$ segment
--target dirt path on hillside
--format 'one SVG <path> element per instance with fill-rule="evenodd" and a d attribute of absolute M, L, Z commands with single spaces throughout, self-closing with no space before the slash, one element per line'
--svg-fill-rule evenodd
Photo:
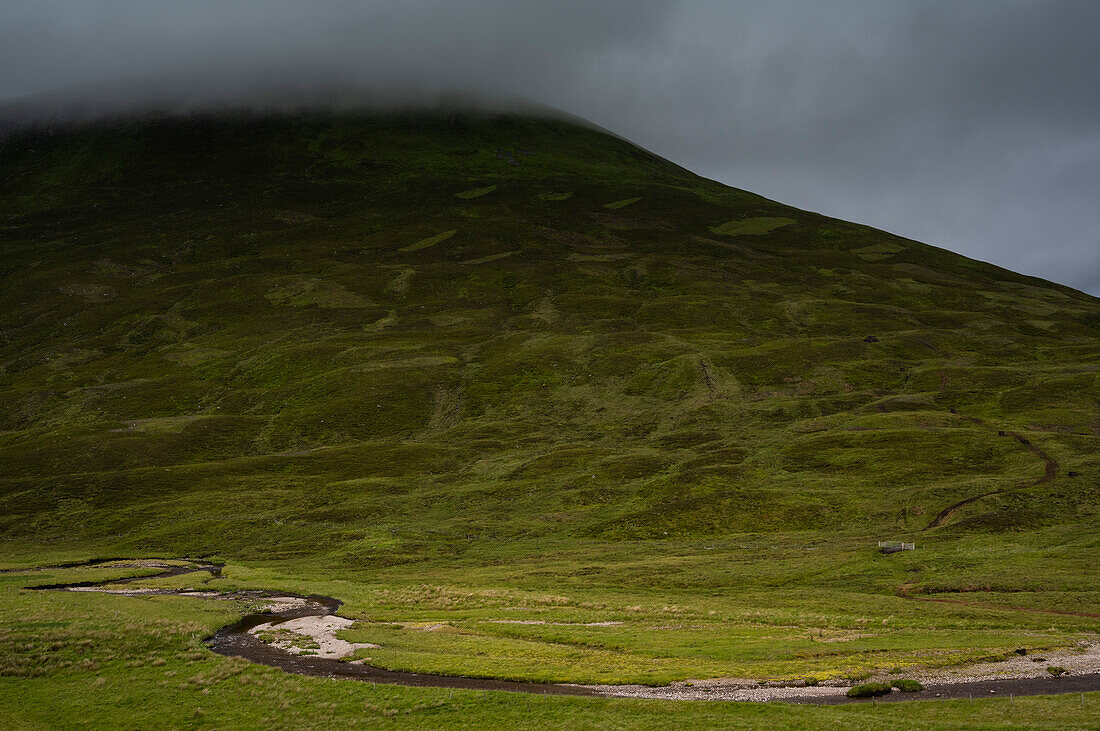
<path fill-rule="evenodd" d="M 211 600 L 245 601 L 261 608 L 203 640 L 214 653 L 242 658 L 297 674 L 315 677 L 339 678 L 416 687 L 435 687 L 516 692 L 535 694 L 692 700 L 774 701 L 829 704 L 871 702 L 846 698 L 847 686 L 835 681 L 812 687 L 801 684 L 765 684 L 749 679 L 718 679 L 677 682 L 666 686 L 554 684 L 392 671 L 335 657 L 337 651 L 351 645 L 336 638 L 335 633 L 353 623 L 336 615 L 342 602 L 330 597 L 259 591 L 221 591 L 186 589 L 126 588 L 127 583 L 207 572 L 211 579 L 220 576 L 222 565 L 203 562 L 171 563 L 152 560 L 134 561 L 99 560 L 65 565 L 69 569 L 84 565 L 108 568 L 162 568 L 162 573 L 117 579 L 29 586 L 29 590 L 95 591 L 133 596 L 172 595 Z M 1009 669 L 990 665 L 939 671 L 921 679 L 926 690 L 916 693 L 895 693 L 877 700 L 928 700 L 985 695 L 1032 695 L 1100 691 L 1100 645 L 1092 645 L 1074 652 L 1049 653 L 1041 666 L 1015 661 L 1020 667 Z M 320 657 L 288 640 L 269 643 L 260 638 L 260 634 L 303 635 L 326 651 Z M 1068 667 L 1073 674 L 1055 679 L 1044 672 L 1047 662 Z M 39 568 L 13 569 L 32 573 Z"/>
<path fill-rule="evenodd" d="M 1052 481 L 1060 471 L 1060 464 L 1028 439 L 1017 432 L 1004 430 L 998 430 L 1003 434 L 1014 439 L 1030 451 L 1042 459 L 1045 465 L 1044 474 L 1039 478 L 1014 488 L 1005 488 L 991 491 L 967 498 L 945 508 L 938 513 L 935 517 L 923 530 L 927 530 L 943 526 L 957 511 L 971 504 L 989 496 L 1013 492 L 1030 488 Z M 964 416 L 960 418 L 990 430 L 994 429 L 985 421 L 975 417 Z"/>
<path fill-rule="evenodd" d="M 916 582 L 907 582 L 899 586 L 896 595 L 903 598 L 919 601 L 952 604 L 987 609 L 1002 610 L 1038 614 L 1048 614 L 1100 619 L 1100 614 L 1062 610 L 1044 609 L 968 601 L 956 599 L 938 598 L 926 596 L 916 596 L 909 593 Z"/>

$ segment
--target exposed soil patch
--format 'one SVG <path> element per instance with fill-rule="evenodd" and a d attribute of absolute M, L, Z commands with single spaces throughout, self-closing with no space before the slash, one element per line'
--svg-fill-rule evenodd
<path fill-rule="evenodd" d="M 326 616 L 308 616 L 287 620 L 276 620 L 253 627 L 248 632 L 275 646 L 297 655 L 310 654 L 325 658 L 342 658 L 351 655 L 358 649 L 377 649 L 379 645 L 371 643 L 352 643 L 336 638 L 336 632 L 351 627 L 355 621 L 334 615 Z M 264 634 L 270 632 L 283 636 L 273 639 L 264 638 Z M 305 642 L 297 638 L 306 638 Z"/>
<path fill-rule="evenodd" d="M 960 509 L 989 496 L 1031 488 L 1052 481 L 1060 469 L 1060 464 L 1028 439 L 1016 432 L 1003 430 L 998 430 L 1001 434 L 1013 438 L 1027 449 L 1041 458 L 1045 464 L 1044 474 L 1039 478 L 1014 488 L 1007 488 L 995 490 L 972 496 L 947 507 L 940 511 L 924 530 L 941 527 Z M 994 429 L 988 423 L 975 417 L 964 416 L 963 419 L 988 429 Z"/>
<path fill-rule="evenodd" d="M 914 583 L 910 582 L 900 586 L 897 591 L 897 595 L 904 598 L 920 601 L 952 604 L 998 610 L 1014 611 L 1038 614 L 1049 614 L 1069 616 L 1076 616 L 1090 618 L 1100 618 L 1100 614 L 1093 613 L 1077 612 L 1066 610 L 1044 609 L 967 601 L 963 600 L 923 596 L 916 596 L 909 593 Z"/>

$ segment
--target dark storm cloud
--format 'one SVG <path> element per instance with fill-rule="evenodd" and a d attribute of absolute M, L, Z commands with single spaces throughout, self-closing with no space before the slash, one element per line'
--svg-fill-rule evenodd
<path fill-rule="evenodd" d="M 497 0 L 360 2 L 80 0 L 7 0 L 0 10 L 0 98 L 130 76 L 140 79 L 94 93 L 97 106 L 171 99 L 179 106 L 211 106 L 243 100 L 270 105 L 360 87 L 396 100 L 425 99 L 453 91 L 480 98 L 536 100 L 581 115 L 705 175 L 799 206 L 870 224 L 1004 266 L 1100 294 L 1100 74 L 1094 33 L 1100 26 L 1100 3 L 1047 1 L 885 2 L 874 0 L 599 2 Z"/>

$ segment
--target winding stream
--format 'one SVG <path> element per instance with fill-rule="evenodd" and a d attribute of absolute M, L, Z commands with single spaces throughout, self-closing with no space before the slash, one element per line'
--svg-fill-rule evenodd
<path fill-rule="evenodd" d="M 285 592 L 239 591 L 227 593 L 185 590 L 151 589 L 138 592 L 113 592 L 125 595 L 171 595 L 224 600 L 278 601 L 289 599 L 298 600 L 292 605 L 272 611 L 247 614 L 238 621 L 219 630 L 203 642 L 214 652 L 226 656 L 237 657 L 297 674 L 317 677 L 344 678 L 405 686 L 507 691 L 537 694 L 593 696 L 601 693 L 581 685 L 551 684 L 393 671 L 364 664 L 296 654 L 264 642 L 249 631 L 261 625 L 270 624 L 277 628 L 280 623 L 304 617 L 323 617 L 336 614 L 342 603 L 337 599 L 320 595 L 304 596 Z M 88 591 L 103 587 L 209 571 L 212 577 L 220 577 L 223 565 L 194 561 L 191 565 L 166 567 L 161 573 L 116 579 L 30 586 L 32 590 Z M 152 568 L 156 561 L 121 563 L 116 559 L 64 565 L 68 568 L 90 565 L 112 564 L 112 568 Z"/>
<path fill-rule="evenodd" d="M 342 603 L 336 598 L 318 595 L 303 596 L 284 592 L 254 591 L 215 592 L 184 589 L 157 589 L 111 590 L 104 587 L 203 572 L 219 578 L 224 565 L 193 560 L 187 565 L 170 565 L 153 560 L 100 559 L 91 561 L 27 569 L 8 570 L 4 573 L 111 564 L 111 568 L 161 568 L 161 573 L 113 579 L 29 586 L 28 590 L 100 591 L 125 595 L 172 595 L 217 600 L 264 601 L 275 605 L 273 609 L 246 615 L 203 641 L 214 652 L 306 676 L 345 679 L 406 686 L 505 691 L 545 695 L 665 698 L 683 700 L 780 700 L 790 702 L 830 704 L 871 701 L 846 698 L 842 688 L 781 688 L 778 696 L 757 689 L 758 697 L 744 696 L 753 691 L 741 685 L 735 687 L 702 681 L 695 687 L 596 686 L 541 683 L 392 671 L 357 662 L 297 654 L 265 642 L 250 631 L 264 624 L 277 628 L 280 623 L 307 617 L 327 617 L 336 614 Z M 1057 694 L 1100 690 L 1100 674 L 1083 674 L 1052 678 L 1012 678 L 932 685 L 917 693 L 895 693 L 878 698 L 878 702 L 990 696 Z"/>

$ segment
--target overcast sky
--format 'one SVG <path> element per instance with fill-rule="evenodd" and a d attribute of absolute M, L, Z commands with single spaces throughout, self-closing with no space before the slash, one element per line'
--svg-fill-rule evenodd
<path fill-rule="evenodd" d="M 583 116 L 701 174 L 793 205 L 874 226 L 1100 295 L 1100 2 L 1093 0 L 947 0 L 665 0 L 394 0 L 386 2 L 315 0 L 0 0 L 0 99 L 136 75 L 166 75 L 158 89 L 187 84 L 189 94 L 233 96 L 257 79 L 306 86 L 327 82 L 423 93 L 454 91 L 526 97 Z"/>

